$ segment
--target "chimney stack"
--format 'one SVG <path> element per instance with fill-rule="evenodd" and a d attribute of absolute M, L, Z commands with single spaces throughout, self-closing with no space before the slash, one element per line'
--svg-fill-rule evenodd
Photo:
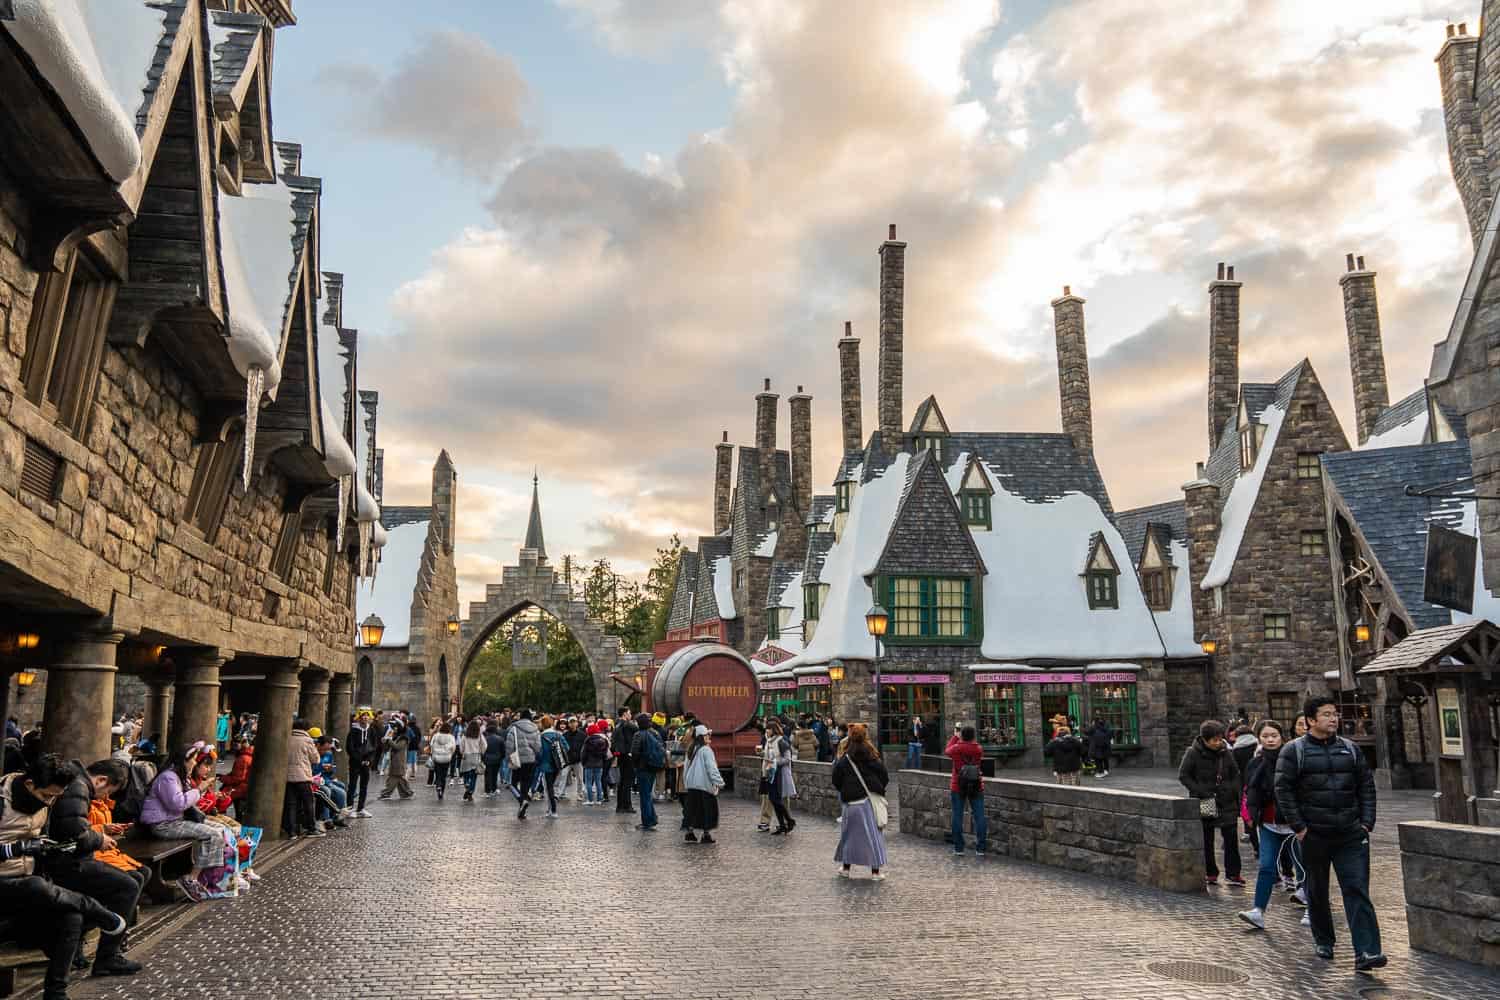
<path fill-rule="evenodd" d="M 1084 318 L 1084 299 L 1071 293 L 1071 286 L 1064 286 L 1063 295 L 1051 301 L 1054 315 L 1062 430 L 1072 438 L 1075 449 L 1081 454 L 1093 455 L 1091 398 Z"/>
<path fill-rule="evenodd" d="M 1221 262 L 1217 266 L 1217 278 L 1209 283 L 1210 308 L 1209 383 L 1208 402 L 1210 454 L 1217 445 L 1224 429 L 1236 421 L 1239 387 L 1239 364 L 1240 290 L 1242 283 L 1234 280 L 1234 268 Z"/>
<path fill-rule="evenodd" d="M 1449 24 L 1444 42 L 1437 56 L 1446 135 L 1451 171 L 1467 215 L 1473 244 L 1477 249 L 1488 216 L 1493 195 L 1491 178 L 1493 158 L 1500 153 L 1486 150 L 1480 111 L 1475 92 L 1475 82 L 1479 36 L 1467 34 L 1467 23 L 1460 23 L 1455 31 L 1454 25 Z"/>
<path fill-rule="evenodd" d="M 793 493 L 799 513 L 805 517 L 811 509 L 813 474 L 811 465 L 812 459 L 811 396 L 804 393 L 803 386 L 799 385 L 795 394 L 789 397 L 791 446 L 790 458 Z"/>
<path fill-rule="evenodd" d="M 880 246 L 879 311 L 878 425 L 884 449 L 889 453 L 900 451 L 903 437 L 902 403 L 903 381 L 904 277 L 904 255 L 907 244 L 896 240 L 896 227 L 891 223 L 887 240 Z"/>
<path fill-rule="evenodd" d="M 722 441 L 716 445 L 713 514 L 714 534 L 721 534 L 730 528 L 733 447 L 728 440 L 728 431 L 724 430 L 722 436 Z"/>
<path fill-rule="evenodd" d="M 777 432 L 777 407 L 779 396 L 771 391 L 771 379 L 765 378 L 763 391 L 756 395 L 755 445 L 757 449 L 758 463 L 763 498 L 771 496 L 775 486 L 775 459 Z"/>
<path fill-rule="evenodd" d="M 1357 438 L 1361 445 L 1367 440 L 1379 416 L 1389 405 L 1389 393 L 1384 359 L 1375 282 L 1376 273 L 1365 269 L 1364 257 L 1348 254 L 1346 258 L 1347 271 L 1339 279 L 1342 290 L 1356 415 Z"/>
<path fill-rule="evenodd" d="M 852 323 L 846 321 L 844 325 L 844 335 L 838 344 L 840 367 L 840 384 L 843 454 L 858 450 L 863 446 L 861 381 L 859 347 L 861 341 L 852 335 Z"/>

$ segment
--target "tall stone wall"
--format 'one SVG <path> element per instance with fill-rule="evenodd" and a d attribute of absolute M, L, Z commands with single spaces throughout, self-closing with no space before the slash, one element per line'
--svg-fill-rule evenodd
<path fill-rule="evenodd" d="M 1401 823 L 1398 828 L 1409 941 L 1412 948 L 1444 954 L 1474 963 L 1500 967 L 1500 829 L 1464 826 L 1428 821 Z"/>
<path fill-rule="evenodd" d="M 1474 98 L 1474 89 L 1478 34 L 1459 34 L 1450 24 L 1449 35 L 1437 57 L 1450 163 L 1455 182 L 1468 219 L 1473 241 L 1477 248 L 1490 207 L 1491 190 L 1478 108 Z"/>

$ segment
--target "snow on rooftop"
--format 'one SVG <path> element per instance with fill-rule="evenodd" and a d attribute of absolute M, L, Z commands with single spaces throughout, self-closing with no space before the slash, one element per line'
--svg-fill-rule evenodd
<path fill-rule="evenodd" d="M 14 20 L 0 22 L 31 59 L 47 83 L 56 91 L 108 176 L 118 183 L 129 179 L 139 167 L 142 155 L 135 123 L 143 103 L 150 69 L 164 31 L 166 12 L 135 0 L 14 0 Z"/>
<path fill-rule="evenodd" d="M 1372 450 L 1422 444 L 1425 440 L 1428 420 L 1426 410 L 1416 412 L 1411 419 L 1378 435 L 1372 435 L 1362 444 L 1354 450 Z"/>
<path fill-rule="evenodd" d="M 1483 619 L 1500 624 L 1500 597 L 1485 588 L 1483 574 L 1483 558 L 1476 556 L 1475 563 L 1475 577 L 1473 607 L 1472 613 L 1467 614 L 1456 610 L 1451 611 L 1451 619 L 1454 624 L 1470 623 Z M 1463 520 L 1458 530 L 1470 536 L 1479 537 L 1477 529 L 1477 504 L 1473 502 L 1463 502 Z"/>
<path fill-rule="evenodd" d="M 729 620 L 738 617 L 734 602 L 732 583 L 732 562 L 730 556 L 726 555 L 716 558 L 712 568 L 714 592 L 720 619 Z"/>
<path fill-rule="evenodd" d="M 385 625 L 380 647 L 397 647 L 409 645 L 410 639 L 412 602 L 428 534 L 429 521 L 423 520 L 404 524 L 389 530 L 388 539 L 381 555 L 380 571 L 373 579 L 361 584 L 356 591 L 356 621 L 362 621 L 372 613 L 378 615 Z"/>
<path fill-rule="evenodd" d="M 242 197 L 219 193 L 223 270 L 228 303 L 229 351 L 237 370 L 246 375 L 253 366 L 265 370 L 265 391 L 273 396 L 280 377 L 281 334 L 291 289 L 291 273 L 295 259 L 292 243 L 294 232 L 293 196 L 290 188 L 279 180 L 273 184 L 244 184 Z"/>
<path fill-rule="evenodd" d="M 800 653 L 803 648 L 803 631 L 804 617 L 803 582 L 804 574 L 799 570 L 788 582 L 780 598 L 781 603 L 779 606 L 786 609 L 786 613 L 781 622 L 778 638 L 764 640 L 759 648 L 776 647 L 793 654 Z"/>
<path fill-rule="evenodd" d="M 1222 585 L 1228 580 L 1268 465 L 1286 412 L 1279 404 L 1266 406 L 1259 421 L 1266 426 L 1266 432 L 1260 446 L 1254 466 L 1236 479 L 1221 511 L 1221 524 L 1218 543 L 1208 569 L 1200 583 L 1200 588 L 1206 590 Z"/>
<path fill-rule="evenodd" d="M 1201 649 L 1194 632 L 1188 546 L 1185 542 L 1174 538 L 1169 545 L 1169 557 L 1175 569 L 1170 610 L 1153 612 L 1168 657 L 1201 656 Z"/>
<path fill-rule="evenodd" d="M 769 558 L 774 556 L 778 537 L 778 529 L 774 527 L 760 543 L 754 551 L 754 555 Z"/>
<path fill-rule="evenodd" d="M 356 508 L 356 521 L 364 523 L 371 523 L 378 522 L 380 515 L 380 508 L 372 496 L 362 483 L 356 482 L 355 486 Z"/>
<path fill-rule="evenodd" d="M 329 474 L 335 478 L 354 475 L 356 471 L 354 453 L 343 436 L 341 423 L 332 413 L 326 399 L 321 403 L 323 425 L 324 455 L 324 464 Z"/>

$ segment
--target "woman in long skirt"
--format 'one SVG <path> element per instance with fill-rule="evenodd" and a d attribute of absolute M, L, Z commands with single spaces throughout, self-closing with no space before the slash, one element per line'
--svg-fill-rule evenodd
<path fill-rule="evenodd" d="M 763 752 L 762 773 L 769 781 L 768 797 L 775 814 L 777 825 L 771 835 L 783 835 L 795 829 L 796 821 L 791 816 L 785 802 L 796 794 L 792 764 L 793 760 L 791 743 L 779 724 L 773 721 L 767 727 Z"/>
<path fill-rule="evenodd" d="M 683 785 L 685 790 L 684 813 L 687 830 L 684 840 L 689 843 L 716 843 L 710 832 L 718 826 L 719 813 L 717 795 L 726 783 L 717 765 L 714 752 L 710 744 L 711 733 L 706 726 L 698 725 L 694 728 L 691 742 L 686 752 L 687 763 L 683 775 Z M 701 839 L 694 833 L 695 829 L 704 831 Z"/>
<path fill-rule="evenodd" d="M 884 794 L 889 780 L 887 770 L 870 740 L 865 724 L 850 724 L 846 746 L 832 772 L 832 783 L 839 793 L 843 806 L 839 840 L 835 853 L 835 861 L 841 865 L 840 877 L 851 878 L 851 866 L 856 865 L 870 867 L 873 880 L 884 880 L 882 869 L 887 863 L 886 847 L 870 796 Z"/>

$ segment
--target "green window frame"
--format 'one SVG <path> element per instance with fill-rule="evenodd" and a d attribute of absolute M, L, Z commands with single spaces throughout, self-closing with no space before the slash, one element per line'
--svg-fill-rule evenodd
<path fill-rule="evenodd" d="M 803 615 L 804 621 L 817 621 L 820 617 L 819 599 L 820 595 L 820 584 L 808 584 L 803 587 L 804 610 Z"/>
<path fill-rule="evenodd" d="M 835 512 L 845 513 L 850 510 L 853 483 L 847 481 L 835 483 Z"/>
<path fill-rule="evenodd" d="M 797 690 L 798 698 L 799 713 L 825 717 L 832 714 L 831 685 L 799 685 Z"/>
<path fill-rule="evenodd" d="M 767 640 L 780 638 L 780 607 L 767 607 L 766 614 Z"/>
<path fill-rule="evenodd" d="M 882 684 L 880 691 L 880 741 L 883 749 L 905 749 L 907 744 L 906 734 L 910 731 L 912 715 L 917 714 L 929 725 L 936 724 L 938 734 L 943 734 L 943 685 L 897 684 Z"/>
<path fill-rule="evenodd" d="M 1090 609 L 1118 609 L 1118 571 L 1091 570 L 1086 573 L 1086 581 Z"/>
<path fill-rule="evenodd" d="M 894 576 L 886 578 L 885 595 L 891 617 L 886 642 L 964 643 L 978 638 L 981 631 L 974 601 L 974 580 L 967 577 L 937 577 Z"/>
<path fill-rule="evenodd" d="M 1080 724 L 1086 728 L 1091 726 L 1093 718 L 1103 718 L 1113 730 L 1113 747 L 1135 747 L 1140 745 L 1137 688 L 1135 681 L 1114 683 L 1093 683 L 1089 684 L 1090 715 L 1087 721 L 1080 719 Z"/>
<path fill-rule="evenodd" d="M 1023 701 L 1021 685 L 987 683 L 976 685 L 976 714 L 979 742 L 984 745 L 1000 749 L 1023 749 L 1025 744 Z"/>
<path fill-rule="evenodd" d="M 965 522 L 972 526 L 982 526 L 989 529 L 992 523 L 991 498 L 989 494 L 982 491 L 970 490 L 962 492 L 961 497 L 962 508 Z"/>

